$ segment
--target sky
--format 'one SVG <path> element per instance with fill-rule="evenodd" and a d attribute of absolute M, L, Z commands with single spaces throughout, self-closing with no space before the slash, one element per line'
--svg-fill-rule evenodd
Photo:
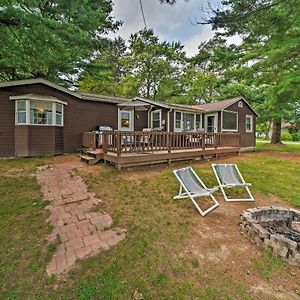
<path fill-rule="evenodd" d="M 187 2 L 184 0 L 177 0 L 176 4 L 172 6 L 160 4 L 160 0 L 142 0 L 147 26 L 147 28 L 152 28 L 161 41 L 179 41 L 185 46 L 184 49 L 189 57 L 197 53 L 198 46 L 201 42 L 206 41 L 213 37 L 214 34 L 210 25 L 195 25 L 197 18 L 199 21 L 204 14 L 201 9 L 207 7 L 207 0 L 190 0 Z M 124 22 L 121 28 L 113 35 L 110 37 L 119 36 L 127 40 L 131 33 L 134 33 L 144 28 L 144 24 L 140 7 L 139 0 L 114 0 L 114 7 L 112 15 L 118 20 L 122 20 Z M 213 4 L 219 1 L 214 0 L 209 2 Z"/>

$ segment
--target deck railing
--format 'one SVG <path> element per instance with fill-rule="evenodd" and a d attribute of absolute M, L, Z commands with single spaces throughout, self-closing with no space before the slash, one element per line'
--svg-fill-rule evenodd
<path fill-rule="evenodd" d="M 103 131 L 103 147 L 104 153 L 111 152 L 120 155 L 123 153 L 136 153 L 166 151 L 170 153 L 176 150 L 182 150 L 195 149 L 204 150 L 209 148 L 232 147 L 240 147 L 240 133 L 214 133 L 192 132 L 143 132 L 107 131 Z"/>
<path fill-rule="evenodd" d="M 82 138 L 82 146 L 85 148 L 92 149 L 96 149 L 97 144 L 96 141 L 96 132 L 84 132 Z"/>

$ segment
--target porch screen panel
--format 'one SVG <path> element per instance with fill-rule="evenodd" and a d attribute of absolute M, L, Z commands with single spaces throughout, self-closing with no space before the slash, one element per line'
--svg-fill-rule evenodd
<path fill-rule="evenodd" d="M 223 111 L 223 129 L 228 130 L 237 130 L 237 113 L 225 111 Z"/>

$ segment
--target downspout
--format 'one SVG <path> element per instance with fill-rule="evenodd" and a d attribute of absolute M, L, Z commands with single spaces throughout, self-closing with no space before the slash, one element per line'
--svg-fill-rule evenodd
<path fill-rule="evenodd" d="M 167 132 L 170 132 L 170 113 L 174 110 L 172 108 L 168 111 L 167 116 L 168 121 L 167 124 Z"/>
<path fill-rule="evenodd" d="M 153 107 L 154 106 L 150 105 L 150 109 L 148 111 L 148 128 L 151 128 L 151 124 L 149 123 L 151 123 L 150 116 L 151 111 Z"/>

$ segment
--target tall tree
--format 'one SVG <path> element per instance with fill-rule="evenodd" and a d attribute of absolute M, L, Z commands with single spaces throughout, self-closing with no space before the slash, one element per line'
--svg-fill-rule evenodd
<path fill-rule="evenodd" d="M 222 10 L 212 10 L 210 18 L 200 23 L 205 24 L 212 24 L 214 29 L 219 31 L 219 35 L 227 37 L 233 36 L 237 34 L 242 38 L 242 42 L 239 47 L 240 53 L 244 53 L 237 63 L 238 70 L 243 72 L 244 78 L 253 79 L 248 82 L 257 86 L 265 85 L 268 92 L 264 105 L 268 108 L 268 113 L 273 122 L 273 126 L 272 143 L 281 143 L 281 121 L 284 117 L 286 113 L 295 102 L 299 100 L 299 94 L 296 92 L 300 82 L 300 17 L 298 12 L 300 9 L 300 2 L 297 0 L 286 1 L 282 0 L 268 0 L 264 1 L 256 0 L 243 0 L 239 1 L 231 0 L 223 1 L 224 6 Z"/>
<path fill-rule="evenodd" d="M 153 30 L 147 30 L 145 29 L 130 36 L 128 49 L 129 53 L 126 57 L 125 63 L 127 67 L 127 73 L 129 77 L 135 78 L 138 83 L 138 93 L 143 97 L 165 101 L 167 98 L 172 96 L 176 85 L 175 79 L 180 76 L 183 67 L 185 63 L 185 55 L 183 51 L 183 45 L 177 42 L 167 43 L 169 42 L 160 42 L 157 36 L 155 36 Z M 174 85 L 170 94 L 168 94 L 166 86 L 170 85 Z"/>
<path fill-rule="evenodd" d="M 112 0 L 58 0 L 47 1 L 41 0 L 25 0 L 21 1 L 11 0 L 3 0 L 0 5 L 0 80 L 7 80 L 28 78 L 35 77 L 42 77 L 57 81 L 63 74 L 64 77 L 75 74 L 86 65 L 90 56 L 98 49 L 102 41 L 102 34 L 118 28 L 120 22 L 114 22 L 110 14 L 112 10 Z"/>
<path fill-rule="evenodd" d="M 122 61 L 125 55 L 126 47 L 125 42 L 122 38 L 118 37 L 112 41 L 108 40 L 100 49 L 93 60 L 89 63 L 85 69 L 85 71 L 81 73 L 79 80 L 79 89 L 84 92 L 89 92 L 101 94 L 106 95 L 116 96 L 120 96 L 123 94 L 122 87 L 122 79 L 124 76 L 124 69 Z"/>

